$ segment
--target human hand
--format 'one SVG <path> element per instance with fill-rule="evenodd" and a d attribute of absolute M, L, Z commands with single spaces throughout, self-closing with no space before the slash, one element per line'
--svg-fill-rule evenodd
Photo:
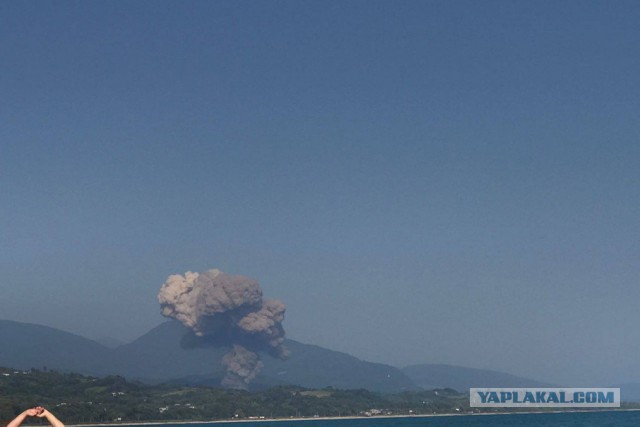
<path fill-rule="evenodd" d="M 37 415 L 41 412 L 40 411 L 37 406 L 33 408 L 31 408 L 24 411 L 25 415 L 30 416 L 39 416 Z"/>
<path fill-rule="evenodd" d="M 35 408 L 32 408 L 36 410 L 36 416 L 39 417 L 45 417 L 47 412 L 47 410 L 43 407 L 39 406 Z"/>

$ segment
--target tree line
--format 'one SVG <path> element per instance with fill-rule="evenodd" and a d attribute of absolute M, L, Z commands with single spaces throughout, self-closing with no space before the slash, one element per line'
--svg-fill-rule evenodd
<path fill-rule="evenodd" d="M 151 385 L 126 380 L 119 376 L 95 377 L 72 373 L 51 371 L 45 368 L 21 371 L 0 367 L 0 420 L 10 420 L 26 407 L 43 406 L 51 410 L 68 424 L 157 421 L 200 421 L 229 419 L 352 416 L 367 415 L 402 415 L 444 413 L 453 413 L 468 410 L 468 397 L 450 389 L 390 394 L 377 393 L 366 390 L 342 390 L 327 388 L 316 390 L 293 386 L 279 386 L 254 392 L 206 387 L 193 387 L 169 384 Z"/>

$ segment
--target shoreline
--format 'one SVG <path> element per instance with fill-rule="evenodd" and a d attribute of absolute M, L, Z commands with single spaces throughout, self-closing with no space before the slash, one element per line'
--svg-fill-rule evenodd
<path fill-rule="evenodd" d="M 600 410 L 564 410 L 542 411 L 504 412 L 460 413 L 426 414 L 400 415 L 353 416 L 323 417 L 305 417 L 283 418 L 243 419 L 237 419 L 198 421 L 163 421 L 129 422 L 95 423 L 71 424 L 66 424 L 66 427 L 100 427 L 123 426 L 153 426 L 176 425 L 210 424 L 233 423 L 266 422 L 288 422 L 311 421 L 343 420 L 364 419 L 393 419 L 406 418 L 410 419 L 417 418 L 448 417 L 479 416 L 491 416 L 537 414 L 583 413 L 614 412 L 638 412 L 640 409 L 631 408 L 619 409 L 609 409 Z"/>

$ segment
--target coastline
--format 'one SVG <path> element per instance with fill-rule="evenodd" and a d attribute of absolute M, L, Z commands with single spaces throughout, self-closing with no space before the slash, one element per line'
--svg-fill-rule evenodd
<path fill-rule="evenodd" d="M 268 422 L 289 422 L 312 421 L 345 420 L 376 419 L 415 419 L 441 417 L 493 416 L 512 415 L 541 414 L 580 413 L 624 412 L 638 412 L 640 409 L 634 408 L 625 408 L 623 409 L 589 410 L 565 410 L 543 411 L 503 412 L 461 413 L 425 414 L 401 415 L 354 416 L 322 417 L 269 418 L 255 419 L 237 419 L 198 421 L 164 421 L 130 422 L 97 423 L 67 424 L 66 427 L 102 427 L 125 426 L 153 426 L 176 425 L 212 424 L 233 423 Z"/>

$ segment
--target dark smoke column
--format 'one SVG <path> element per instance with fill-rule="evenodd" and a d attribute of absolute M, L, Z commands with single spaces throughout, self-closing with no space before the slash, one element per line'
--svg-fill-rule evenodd
<path fill-rule="evenodd" d="M 288 350 L 283 346 L 284 334 L 282 323 L 284 319 L 285 307 L 281 301 L 263 299 L 261 290 L 257 281 L 243 276 L 231 276 L 216 269 L 200 273 L 187 272 L 183 275 L 170 275 L 162 286 L 158 295 L 163 315 L 178 320 L 211 345 L 228 345 L 233 348 L 223 358 L 222 362 L 228 372 L 221 383 L 228 387 L 246 389 L 251 380 L 258 374 L 263 365 L 257 351 L 265 351 L 274 357 L 287 358 Z"/>

